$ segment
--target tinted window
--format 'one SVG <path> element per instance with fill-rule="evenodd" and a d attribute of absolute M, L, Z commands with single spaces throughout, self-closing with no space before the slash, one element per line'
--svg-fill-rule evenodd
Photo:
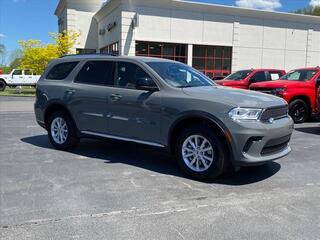
<path fill-rule="evenodd" d="M 155 71 L 156 71 L 161 78 L 165 81 L 172 86 L 180 88 L 193 87 L 207 86 L 211 86 L 215 85 L 210 79 L 196 70 L 184 64 L 177 63 L 171 62 L 148 62 L 147 64 Z"/>
<path fill-rule="evenodd" d="M 13 75 L 22 75 L 22 70 L 15 70 L 13 73 Z"/>
<path fill-rule="evenodd" d="M 290 72 L 282 77 L 281 76 L 281 80 L 285 80 L 302 81 L 307 81 L 311 80 L 313 76 L 317 73 L 317 70 L 297 70 Z"/>
<path fill-rule="evenodd" d="M 258 72 L 254 74 L 251 78 L 251 81 L 256 82 L 258 82 L 267 81 L 265 72 L 263 71 L 259 72 Z"/>
<path fill-rule="evenodd" d="M 66 78 L 68 76 L 78 63 L 79 62 L 64 62 L 66 63 L 61 63 L 56 65 L 51 69 L 47 75 L 46 79 L 51 80 L 62 80 Z"/>
<path fill-rule="evenodd" d="M 114 62 L 108 61 L 88 61 L 83 67 L 80 71 L 76 79 L 76 82 L 81 83 L 100 85 L 113 86 L 114 84 Z"/>
<path fill-rule="evenodd" d="M 137 79 L 142 78 L 150 78 L 150 76 L 140 67 L 132 63 L 124 62 L 119 62 L 118 65 L 117 73 L 118 73 L 117 77 L 116 86 L 126 88 L 135 88 Z"/>
<path fill-rule="evenodd" d="M 242 80 L 246 78 L 246 77 L 252 73 L 252 70 L 245 70 L 241 71 L 238 71 L 232 74 L 225 78 L 227 80 Z"/>

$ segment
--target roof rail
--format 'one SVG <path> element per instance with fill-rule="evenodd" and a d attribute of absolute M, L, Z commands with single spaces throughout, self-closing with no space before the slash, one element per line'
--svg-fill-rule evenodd
<path fill-rule="evenodd" d="M 60 58 L 70 57 L 75 56 L 92 56 L 96 55 L 101 56 L 103 55 L 108 56 L 119 56 L 118 54 L 110 53 L 88 53 L 84 54 L 68 54 L 61 57 Z"/>

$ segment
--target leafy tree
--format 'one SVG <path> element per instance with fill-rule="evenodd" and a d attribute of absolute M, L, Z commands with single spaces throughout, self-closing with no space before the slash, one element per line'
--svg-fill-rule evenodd
<path fill-rule="evenodd" d="M 0 58 L 1 56 L 0 60 L 0 64 L 3 64 L 5 60 L 6 54 L 6 49 L 5 45 L 1 44 L 0 45 Z"/>
<path fill-rule="evenodd" d="M 80 35 L 79 33 L 72 31 L 64 31 L 60 33 L 50 33 L 50 34 L 54 41 L 57 47 L 58 55 L 61 56 L 62 56 L 73 53 L 71 51 L 71 50 L 74 45 L 75 45 L 77 40 Z"/>
<path fill-rule="evenodd" d="M 10 62 L 10 65 L 9 65 L 11 69 L 14 69 L 19 68 L 20 62 L 22 56 L 22 52 L 21 49 L 17 49 L 12 51 L 9 57 L 8 62 Z"/>
<path fill-rule="evenodd" d="M 59 57 L 57 48 L 58 47 L 53 44 L 44 45 L 38 40 L 29 40 L 25 41 L 19 41 L 20 46 L 22 50 L 22 57 L 20 61 L 20 68 L 24 69 L 28 69 L 38 74 L 41 74 L 45 69 L 49 62 L 54 59 Z"/>
<path fill-rule="evenodd" d="M 29 69 L 38 74 L 42 74 L 49 62 L 56 58 L 66 55 L 71 53 L 72 48 L 76 42 L 80 34 L 73 32 L 67 32 L 65 31 L 61 33 L 50 33 L 50 34 L 54 41 L 54 43 L 45 45 L 40 40 L 35 40 L 19 41 L 20 46 L 22 55 L 20 60 L 16 60 L 20 62 L 20 68 L 25 69 Z"/>
<path fill-rule="evenodd" d="M 0 69 L 2 69 L 4 74 L 9 74 L 12 70 L 12 68 L 5 66 L 0 66 Z"/>
<path fill-rule="evenodd" d="M 320 6 L 316 6 L 318 7 L 315 7 L 313 11 L 313 15 L 318 16 L 320 16 Z"/>
<path fill-rule="evenodd" d="M 5 45 L 1 44 L 0 45 L 0 55 L 4 55 L 6 51 Z"/>
<path fill-rule="evenodd" d="M 308 7 L 296 10 L 294 13 L 307 15 L 320 16 L 320 6 L 312 7 L 310 6 Z"/>

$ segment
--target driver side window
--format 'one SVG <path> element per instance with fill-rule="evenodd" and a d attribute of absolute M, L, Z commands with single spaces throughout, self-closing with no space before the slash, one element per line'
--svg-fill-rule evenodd
<path fill-rule="evenodd" d="M 121 88 L 136 89 L 136 84 L 138 79 L 147 79 L 151 78 L 143 69 L 135 64 L 127 62 L 118 62 L 117 67 L 117 71 L 116 86 Z"/>
<path fill-rule="evenodd" d="M 266 75 L 264 71 L 260 71 L 262 72 L 258 72 L 253 75 L 250 80 L 250 84 L 260 82 L 267 81 Z"/>
<path fill-rule="evenodd" d="M 15 70 L 13 73 L 13 75 L 22 75 L 22 70 Z"/>

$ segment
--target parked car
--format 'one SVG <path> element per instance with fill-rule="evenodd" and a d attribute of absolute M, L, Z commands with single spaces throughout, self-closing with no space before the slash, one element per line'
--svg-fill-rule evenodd
<path fill-rule="evenodd" d="M 320 80 L 318 80 L 317 83 L 317 93 L 316 106 L 317 118 L 319 118 L 320 120 Z"/>
<path fill-rule="evenodd" d="M 238 71 L 228 76 L 224 79 L 219 81 L 216 81 L 217 84 L 224 86 L 231 87 L 235 88 L 248 89 L 251 84 L 259 82 L 263 82 L 273 80 L 277 80 L 281 77 L 287 73 L 283 70 L 275 69 L 251 69 L 249 70 L 244 70 Z"/>
<path fill-rule="evenodd" d="M 213 81 L 223 80 L 225 77 L 223 76 L 215 76 L 211 78 Z"/>
<path fill-rule="evenodd" d="M 231 165 L 237 166 L 260 165 L 283 157 L 291 151 L 289 142 L 293 129 L 293 121 L 289 116 L 286 102 L 280 98 L 251 91 L 221 87 L 215 84 L 203 74 L 184 64 L 164 59 L 136 57 L 117 57 L 97 55 L 63 57 L 53 61 L 39 80 L 36 91 L 35 114 L 38 123 L 48 131 L 49 139 L 54 147 L 61 150 L 69 149 L 78 144 L 80 138 L 92 138 L 96 137 L 144 144 L 165 149 L 175 155 L 182 169 L 196 179 L 215 178 L 225 172 Z"/>
<path fill-rule="evenodd" d="M 4 91 L 6 87 L 7 86 L 11 87 L 18 86 L 35 86 L 40 77 L 40 75 L 36 75 L 31 72 L 32 71 L 27 70 L 23 70 L 13 69 L 10 74 L 0 74 L 0 91 Z"/>
<path fill-rule="evenodd" d="M 250 89 L 253 90 L 275 95 L 284 98 L 288 102 L 289 106 L 289 113 L 294 120 L 295 123 L 302 123 L 306 121 L 312 114 L 316 114 L 318 110 L 316 104 L 317 89 L 319 85 L 320 77 L 320 66 L 315 68 L 306 68 L 298 69 L 291 71 L 287 74 L 277 81 L 272 81 L 260 83 L 256 83 L 251 85 Z"/>

